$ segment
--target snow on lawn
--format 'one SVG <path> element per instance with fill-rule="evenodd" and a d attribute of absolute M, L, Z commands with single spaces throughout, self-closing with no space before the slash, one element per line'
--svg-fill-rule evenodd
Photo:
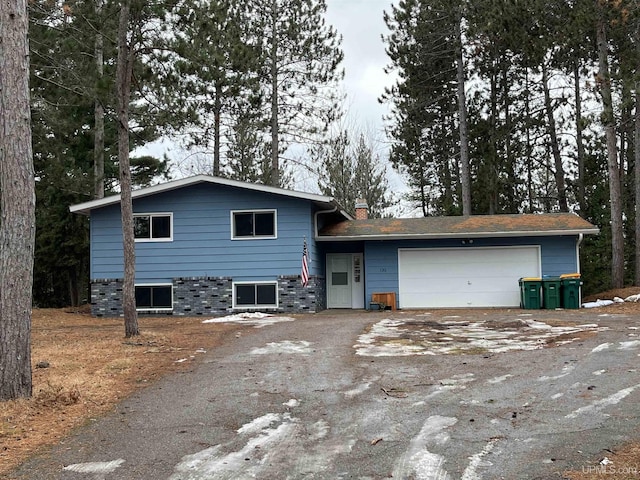
<path fill-rule="evenodd" d="M 368 356 L 400 356 L 421 355 L 498 353 L 517 350 L 532 350 L 541 348 L 550 343 L 557 345 L 573 342 L 581 332 L 592 332 L 606 329 L 595 324 L 563 326 L 553 326 L 538 320 L 520 318 L 512 320 L 484 321 L 477 322 L 443 321 L 439 322 L 422 319 L 385 319 L 373 325 L 368 333 L 361 334 L 355 347 L 357 355 Z"/>
<path fill-rule="evenodd" d="M 202 323 L 236 323 L 246 325 L 252 325 L 256 328 L 260 328 L 282 322 L 287 322 L 294 321 L 294 318 L 282 316 L 276 316 L 269 314 L 258 312 L 245 312 L 221 317 L 204 320 Z"/>

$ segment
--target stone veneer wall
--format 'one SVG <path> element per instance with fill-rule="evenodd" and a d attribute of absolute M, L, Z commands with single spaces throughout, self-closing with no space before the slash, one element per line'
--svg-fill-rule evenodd
<path fill-rule="evenodd" d="M 173 292 L 174 306 L 173 311 L 152 311 L 140 312 L 141 315 L 169 315 L 188 316 L 219 315 L 242 311 L 232 308 L 232 279 L 228 277 L 181 277 L 173 280 Z M 290 313 L 318 312 L 326 308 L 325 282 L 323 277 L 311 276 L 307 287 L 302 287 L 299 275 L 278 277 L 278 294 L 279 308 L 245 309 L 249 311 L 256 311 Z M 115 317 L 123 315 L 122 302 L 122 279 L 102 279 L 91 282 L 91 295 L 92 315 L 98 317 Z"/>
<path fill-rule="evenodd" d="M 92 281 L 91 286 L 91 307 L 92 315 L 98 317 L 112 317 L 123 316 L 122 297 L 122 279 L 100 279 Z"/>

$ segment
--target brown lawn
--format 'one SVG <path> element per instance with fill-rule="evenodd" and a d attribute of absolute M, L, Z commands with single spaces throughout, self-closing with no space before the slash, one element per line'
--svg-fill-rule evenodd
<path fill-rule="evenodd" d="M 227 336 L 248 327 L 228 324 L 202 324 L 203 318 L 164 317 L 160 318 L 139 318 L 139 324 L 142 335 L 133 339 L 125 339 L 122 319 L 93 319 L 89 314 L 55 309 L 34 309 L 32 317 L 33 398 L 0 403 L 0 477 L 42 447 L 56 443 L 78 426 L 112 409 L 115 404 L 136 390 L 150 384 L 165 374 L 191 366 L 204 354 L 196 351 L 214 349 Z"/>

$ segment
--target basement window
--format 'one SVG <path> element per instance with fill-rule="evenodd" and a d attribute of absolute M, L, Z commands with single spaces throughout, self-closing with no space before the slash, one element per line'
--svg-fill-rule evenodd
<path fill-rule="evenodd" d="M 173 310 L 173 299 L 172 284 L 154 284 L 152 285 L 135 285 L 136 308 L 138 311 L 151 310 Z"/>
<path fill-rule="evenodd" d="M 233 284 L 233 304 L 234 308 L 259 308 L 270 307 L 277 308 L 278 304 L 277 293 L 277 282 L 239 282 Z"/>

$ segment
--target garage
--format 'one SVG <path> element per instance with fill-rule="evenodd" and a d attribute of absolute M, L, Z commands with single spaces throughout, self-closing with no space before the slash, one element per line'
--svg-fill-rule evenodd
<path fill-rule="evenodd" d="M 509 246 L 509 247 L 406 249 L 398 249 L 399 308 L 475 307 L 517 307 L 521 304 L 518 280 L 523 277 L 541 277 L 540 246 Z"/>

